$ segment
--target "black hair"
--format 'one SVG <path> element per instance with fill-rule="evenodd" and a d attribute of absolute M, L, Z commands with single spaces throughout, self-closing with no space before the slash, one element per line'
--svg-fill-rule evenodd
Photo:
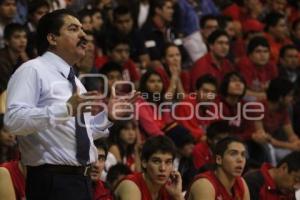
<path fill-rule="evenodd" d="M 4 114 L 2 113 L 0 113 L 0 132 L 4 127 Z"/>
<path fill-rule="evenodd" d="M 102 66 L 102 67 L 99 71 L 100 74 L 102 74 L 106 75 L 111 72 L 114 71 L 118 71 L 121 75 L 123 70 L 123 69 L 121 65 L 115 62 L 111 61 L 108 62 Z"/>
<path fill-rule="evenodd" d="M 218 17 L 219 21 L 218 19 L 220 29 L 224 30 L 227 26 L 229 22 L 233 22 L 233 18 L 231 16 L 227 16 L 226 14 L 226 16 L 222 15 Z"/>
<path fill-rule="evenodd" d="M 231 128 L 229 124 L 229 121 L 225 120 L 219 120 L 210 124 L 207 129 L 206 134 L 207 138 L 211 140 L 212 140 L 217 136 L 220 134 L 229 133 L 231 133 Z"/>
<path fill-rule="evenodd" d="M 94 141 L 94 146 L 95 144 L 96 148 L 103 149 L 105 153 L 105 158 L 107 157 L 108 151 L 108 147 L 107 143 L 106 138 L 102 138 L 98 139 Z"/>
<path fill-rule="evenodd" d="M 292 30 L 294 30 L 295 31 L 297 27 L 300 23 L 300 17 L 298 18 L 297 19 L 293 21 L 292 26 Z"/>
<path fill-rule="evenodd" d="M 245 147 L 245 145 L 239 138 L 232 136 L 228 136 L 230 137 L 226 137 L 217 142 L 217 143 L 214 150 L 214 155 L 216 156 L 218 155 L 222 157 L 224 156 L 224 154 L 228 148 L 229 145 L 234 142 L 240 143 L 244 145 Z"/>
<path fill-rule="evenodd" d="M 282 159 L 281 159 L 277 165 L 277 167 L 279 167 L 285 163 L 286 163 L 288 167 L 288 171 L 289 173 L 291 172 L 295 172 L 300 170 L 300 152 L 293 152 L 287 155 Z"/>
<path fill-rule="evenodd" d="M 121 44 L 125 44 L 129 46 L 130 48 L 130 42 L 128 38 L 126 37 L 125 37 L 118 35 L 120 36 L 113 35 L 115 36 L 110 36 L 106 42 L 106 52 L 112 52 L 117 46 Z"/>
<path fill-rule="evenodd" d="M 217 89 L 218 86 L 216 78 L 210 74 L 204 74 L 204 75 L 198 78 L 196 82 L 196 90 L 199 90 L 203 85 L 207 83 L 210 84 L 214 85 Z"/>
<path fill-rule="evenodd" d="M 230 38 L 226 32 L 226 31 L 218 29 L 214 31 L 209 35 L 209 36 L 207 40 L 207 41 L 209 45 L 214 44 L 217 39 L 222 36 L 225 36 L 229 39 Z"/>
<path fill-rule="evenodd" d="M 189 130 L 184 127 L 180 125 L 176 125 L 175 127 L 171 129 L 166 132 L 166 135 L 171 138 L 174 143 L 178 149 L 180 149 L 184 147 L 185 145 L 190 144 L 194 144 L 195 142 L 195 141 Z"/>
<path fill-rule="evenodd" d="M 267 48 L 270 49 L 270 47 L 269 43 L 265 37 L 261 36 L 257 36 L 255 37 L 254 37 L 250 40 L 248 45 L 247 48 L 247 53 L 248 55 L 254 52 L 254 51 L 258 46 L 262 46 Z"/>
<path fill-rule="evenodd" d="M 150 10 L 149 15 L 152 16 L 155 14 L 155 9 L 157 8 L 162 9 L 165 5 L 167 2 L 174 2 L 171 0 L 153 0 L 151 1 L 150 2 Z"/>
<path fill-rule="evenodd" d="M 132 173 L 132 172 L 128 166 L 124 164 L 120 163 L 117 163 L 117 164 L 110 167 L 107 173 L 106 181 L 112 190 L 113 183 L 122 175 L 128 175 Z"/>
<path fill-rule="evenodd" d="M 83 19 L 88 16 L 91 17 L 92 15 L 91 14 L 91 10 L 85 9 L 83 9 L 79 11 L 78 14 L 78 18 L 81 23 Z"/>
<path fill-rule="evenodd" d="M 203 29 L 207 21 L 212 20 L 214 20 L 218 22 L 219 25 L 218 17 L 214 15 L 208 14 L 203 16 L 202 16 L 200 21 L 200 25 L 201 29 Z"/>
<path fill-rule="evenodd" d="M 37 29 L 37 38 L 36 36 L 37 42 L 37 47 L 38 55 L 42 55 L 43 54 L 47 51 L 49 47 L 49 43 L 47 39 L 48 34 L 52 33 L 52 34 L 56 35 L 60 35 L 60 30 L 64 24 L 64 17 L 68 15 L 70 15 L 74 17 L 77 17 L 74 12 L 71 11 L 66 9 L 59 9 L 61 10 L 56 10 L 52 12 L 48 13 L 41 18 L 38 24 Z"/>
<path fill-rule="evenodd" d="M 120 137 L 122 129 L 127 129 L 130 124 L 135 128 L 137 126 L 135 122 L 131 120 L 122 120 L 114 122 L 114 124 L 110 129 L 110 133 L 108 139 L 109 144 L 110 146 L 115 145 L 117 145 L 120 151 L 121 157 L 122 159 L 134 153 L 134 149 L 136 141 L 135 142 L 135 143 L 130 145 L 126 148 L 124 145 L 124 141 L 122 141 Z"/>
<path fill-rule="evenodd" d="M 169 153 L 171 154 L 173 159 L 175 158 L 176 153 L 176 149 L 175 145 L 171 139 L 166 136 L 155 136 L 146 140 L 146 141 L 143 146 L 141 153 L 141 161 L 148 161 L 153 154 L 160 152 L 165 153 Z"/>
<path fill-rule="evenodd" d="M 289 45 L 283 45 L 285 46 L 281 47 L 279 56 L 281 57 L 279 58 L 284 58 L 286 51 L 291 50 L 297 50 L 298 51 L 297 47 L 296 46 L 292 44 L 287 44 Z"/>
<path fill-rule="evenodd" d="M 4 30 L 4 34 L 3 35 L 4 39 L 8 40 L 12 38 L 10 37 L 16 32 L 23 32 L 27 33 L 26 28 L 22 25 L 18 23 L 11 23 L 7 25 L 6 25 Z"/>
<path fill-rule="evenodd" d="M 272 80 L 271 80 L 268 88 L 266 92 L 267 94 L 267 99 L 272 102 L 277 102 L 281 99 L 280 98 L 287 96 L 290 92 L 292 92 L 294 88 L 294 84 L 290 81 L 288 79 L 282 78 L 279 77 Z"/>
<path fill-rule="evenodd" d="M 245 79 L 241 75 L 239 72 L 233 71 L 231 72 L 230 72 L 226 74 L 225 75 L 220 86 L 219 93 L 220 91 L 220 93 L 223 97 L 227 97 L 228 95 L 228 89 L 230 82 L 231 77 L 235 76 L 239 78 L 240 80 L 244 85 L 244 90 L 240 97 L 238 98 L 242 99 L 244 96 L 246 92 L 246 87 L 247 87 Z"/>
<path fill-rule="evenodd" d="M 31 15 L 35 13 L 33 12 L 36 12 L 39 8 L 44 7 L 48 7 L 49 10 L 50 8 L 50 7 L 49 3 L 45 0 L 36 0 L 32 1 L 29 1 L 28 8 L 28 14 Z"/>
<path fill-rule="evenodd" d="M 119 6 L 114 9 L 113 16 L 114 22 L 117 18 L 117 17 L 126 15 L 129 14 L 132 18 L 132 14 L 130 10 L 127 6 L 121 5 Z"/>
<path fill-rule="evenodd" d="M 265 21 L 265 30 L 268 31 L 270 27 L 276 26 L 278 23 L 282 18 L 285 19 L 285 16 L 283 14 L 276 12 L 270 12 L 265 18 L 264 23 Z"/>

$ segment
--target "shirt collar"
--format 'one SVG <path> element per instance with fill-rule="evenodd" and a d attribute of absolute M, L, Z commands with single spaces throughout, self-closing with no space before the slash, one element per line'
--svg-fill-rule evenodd
<path fill-rule="evenodd" d="M 46 61 L 52 65 L 54 65 L 59 72 L 66 78 L 68 77 L 70 70 L 70 68 L 71 66 L 59 56 L 54 53 L 47 51 L 41 57 L 46 60 Z"/>
<path fill-rule="evenodd" d="M 272 166 L 268 163 L 264 163 L 261 168 L 261 171 L 265 179 L 265 182 L 267 186 L 267 189 L 270 190 L 276 191 L 277 190 L 276 185 L 268 170 L 272 168 Z"/>

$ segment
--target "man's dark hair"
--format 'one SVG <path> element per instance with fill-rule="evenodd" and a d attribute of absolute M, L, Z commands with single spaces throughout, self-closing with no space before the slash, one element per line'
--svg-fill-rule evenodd
<path fill-rule="evenodd" d="M 102 74 L 106 75 L 111 72 L 113 71 L 117 71 L 121 73 L 119 74 L 122 74 L 122 66 L 119 64 L 115 62 L 111 61 L 108 62 L 102 66 L 102 67 L 99 71 L 100 74 Z"/>
<path fill-rule="evenodd" d="M 26 32 L 27 34 L 26 28 L 22 25 L 18 23 L 11 23 L 7 25 L 6 24 L 4 31 L 4 39 L 7 40 L 11 39 L 11 36 L 16 32 Z"/>
<path fill-rule="evenodd" d="M 169 153 L 172 155 L 173 159 L 175 158 L 176 150 L 176 148 L 172 140 L 166 136 L 157 136 L 147 139 L 143 146 L 141 153 L 141 160 L 144 161 L 148 161 L 153 154 L 160 152 L 165 153 Z"/>
<path fill-rule="evenodd" d="M 290 81 L 288 79 L 282 78 L 276 78 L 272 80 L 271 81 L 268 88 L 266 92 L 267 94 L 267 99 L 272 102 L 277 102 L 281 99 L 280 98 L 287 96 L 290 92 L 292 92 L 294 88 L 294 84 Z"/>
<path fill-rule="evenodd" d="M 281 160 L 279 162 L 277 165 L 277 167 L 279 167 L 283 164 L 286 163 L 288 167 L 288 171 L 289 173 L 291 172 L 295 172 L 300 170 L 300 152 L 293 152 L 291 153 L 286 156 Z"/>
<path fill-rule="evenodd" d="M 231 133 L 231 128 L 229 124 L 229 121 L 225 120 L 221 120 L 211 123 L 208 127 L 206 133 L 207 138 L 211 140 L 212 140 L 217 136 L 221 134 L 227 133 Z"/>
<path fill-rule="evenodd" d="M 72 11 L 65 9 L 59 9 L 61 10 L 56 10 L 43 16 L 39 22 L 37 28 L 37 47 L 38 55 L 42 55 L 43 54 L 47 51 L 49 47 L 49 43 L 47 39 L 48 34 L 52 33 L 52 34 L 56 35 L 60 35 L 60 30 L 64 24 L 64 17 L 68 15 L 72 16 L 77 17 Z"/>
<path fill-rule="evenodd" d="M 131 18 L 132 16 L 132 14 L 130 10 L 127 6 L 121 5 L 119 6 L 114 9 L 113 15 L 113 19 L 114 21 L 118 18 L 116 17 L 123 16 L 129 14 L 130 14 Z"/>
<path fill-rule="evenodd" d="M 106 138 L 102 138 L 98 139 L 94 141 L 94 146 L 95 144 L 96 148 L 103 149 L 105 153 L 105 158 L 107 157 L 108 151 L 108 147 L 107 143 Z"/>
<path fill-rule="evenodd" d="M 107 41 L 106 44 L 106 52 L 112 52 L 114 48 L 115 48 L 119 45 L 121 44 L 125 44 L 129 46 L 130 48 L 130 42 L 128 38 L 121 36 L 110 36 Z"/>
<path fill-rule="evenodd" d="M 278 23 L 282 18 L 285 19 L 285 16 L 283 14 L 276 12 L 272 12 L 270 13 L 266 16 L 264 21 L 265 23 L 265 30 L 268 31 L 270 27 L 273 27 L 277 25 Z"/>
<path fill-rule="evenodd" d="M 185 145 L 192 144 L 196 143 L 195 142 L 194 138 L 191 134 L 189 130 L 184 127 L 180 125 L 178 125 L 165 132 L 168 137 L 172 140 L 178 149 L 182 149 Z"/>
<path fill-rule="evenodd" d="M 215 147 L 214 152 L 215 156 L 218 155 L 222 157 L 223 157 L 223 156 L 225 152 L 228 148 L 229 145 L 234 142 L 240 143 L 244 145 L 245 145 L 239 138 L 231 136 L 227 137 L 226 137 L 217 142 L 217 143 Z"/>
<path fill-rule="evenodd" d="M 49 3 L 45 0 L 35 0 L 33 1 L 29 1 L 28 8 L 28 14 L 31 15 L 35 13 L 33 12 L 36 12 L 39 8 L 44 7 L 48 7 L 50 10 L 50 6 Z"/>
<path fill-rule="evenodd" d="M 213 85 L 217 88 L 218 86 L 216 78 L 210 74 L 206 74 L 202 76 L 197 79 L 196 84 L 196 90 L 199 90 L 203 85 L 204 84 L 209 83 L 207 84 L 211 84 Z"/>
<path fill-rule="evenodd" d="M 156 7 L 157 8 L 161 9 L 165 6 L 166 2 L 174 2 L 171 0 L 154 0 L 150 1 L 150 16 L 154 16 L 155 12 Z"/>
<path fill-rule="evenodd" d="M 211 45 L 209 44 L 214 44 L 217 39 L 222 36 L 226 36 L 229 40 L 229 37 L 227 33 L 226 32 L 226 31 L 218 29 L 214 31 L 209 35 L 209 36 L 207 40 L 208 44 Z"/>
<path fill-rule="evenodd" d="M 265 37 L 261 36 L 257 36 L 255 37 L 254 37 L 250 40 L 248 45 L 247 48 L 247 53 L 248 55 L 254 52 L 254 51 L 258 46 L 262 46 L 267 48 L 270 49 L 270 47 L 269 43 Z"/>
<path fill-rule="evenodd" d="M 0 132 L 4 127 L 4 114 L 2 113 L 0 113 Z"/>
<path fill-rule="evenodd" d="M 280 58 L 284 58 L 286 51 L 291 50 L 297 50 L 298 51 L 297 47 L 296 46 L 292 44 L 290 44 L 283 46 L 280 50 L 280 55 L 279 53 Z"/>
<path fill-rule="evenodd" d="M 82 22 L 84 18 L 88 16 L 89 17 L 93 16 L 91 14 L 91 10 L 85 9 L 83 9 L 79 11 L 77 15 L 80 22 Z"/>
<path fill-rule="evenodd" d="M 223 15 L 219 16 L 218 20 L 219 24 L 219 28 L 223 30 L 226 28 L 229 22 L 233 22 L 233 18 L 230 16 L 226 16 Z"/>
<path fill-rule="evenodd" d="M 113 189 L 112 186 L 115 181 L 122 175 L 128 175 L 132 173 L 132 172 L 128 166 L 122 163 L 117 163 L 119 164 L 114 165 L 111 167 L 109 169 L 107 173 L 106 181 L 110 187 L 112 189 Z"/>
<path fill-rule="evenodd" d="M 202 30 L 205 26 L 206 22 L 210 20 L 214 20 L 218 22 L 218 17 L 214 15 L 208 14 L 203 16 L 202 15 L 200 22 L 200 27 Z"/>
<path fill-rule="evenodd" d="M 227 97 L 228 95 L 228 89 L 231 77 L 235 76 L 239 78 L 240 80 L 244 85 L 244 90 L 242 94 L 239 98 L 242 99 L 244 96 L 246 92 L 246 82 L 244 78 L 240 75 L 241 74 L 235 71 L 231 72 L 230 72 L 225 75 L 221 84 L 220 87 L 219 91 L 220 93 L 223 97 Z"/>

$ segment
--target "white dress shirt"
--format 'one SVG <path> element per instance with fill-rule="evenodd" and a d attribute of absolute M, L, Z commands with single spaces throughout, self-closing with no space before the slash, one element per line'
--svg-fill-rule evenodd
<path fill-rule="evenodd" d="M 7 95 L 7 112 L 5 115 L 5 124 L 9 131 L 18 136 L 19 147 L 21 152 L 21 158 L 25 165 L 36 166 L 44 164 L 67 165 L 77 166 L 80 165 L 76 158 L 75 118 L 68 116 L 68 111 L 66 103 L 72 95 L 72 85 L 67 79 L 71 67 L 61 58 L 55 54 L 47 51 L 45 54 L 27 62 L 20 66 L 12 76 L 8 84 Z M 91 145 L 89 154 L 91 163 L 96 161 L 98 156 L 96 147 L 94 145 L 93 140 L 108 135 L 108 129 L 112 124 L 107 118 L 107 113 L 103 111 L 95 116 L 92 116 L 85 113 L 85 122 L 87 125 L 87 130 Z M 76 84 L 82 94 L 87 91 L 76 77 Z"/>

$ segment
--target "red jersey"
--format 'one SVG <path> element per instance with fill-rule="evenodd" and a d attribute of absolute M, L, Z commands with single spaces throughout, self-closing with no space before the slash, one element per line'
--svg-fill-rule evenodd
<path fill-rule="evenodd" d="M 152 197 L 147 185 L 143 177 L 143 174 L 141 173 L 136 173 L 128 175 L 122 180 L 129 180 L 135 183 L 139 189 L 141 193 L 141 200 L 152 200 Z M 159 194 L 159 199 L 162 200 L 170 200 L 172 199 L 170 195 L 167 192 L 164 186 L 161 187 Z"/>
<path fill-rule="evenodd" d="M 93 188 L 92 186 L 93 192 L 93 200 L 113 200 L 113 197 L 109 189 L 106 187 L 105 186 L 104 181 L 103 183 L 100 179 L 99 181 L 93 183 Z"/>
<path fill-rule="evenodd" d="M 227 191 L 223 185 L 218 179 L 215 174 L 214 171 L 208 171 L 206 172 L 198 175 L 194 178 L 193 182 L 197 181 L 198 179 L 203 178 L 207 179 L 212 185 L 215 191 L 215 200 L 241 200 L 244 198 L 245 192 L 244 184 L 241 177 L 237 177 L 233 186 L 232 191 L 234 192 L 232 192 L 234 196 L 231 196 Z"/>
<path fill-rule="evenodd" d="M 272 168 L 271 164 L 265 163 L 264 163 L 260 169 L 260 170 L 251 171 L 245 175 L 245 180 L 249 188 L 250 195 L 251 199 L 272 200 L 295 200 L 295 194 L 294 192 L 290 193 L 286 193 L 284 194 L 277 188 L 275 183 L 268 170 Z"/>
<path fill-rule="evenodd" d="M 196 83 L 198 78 L 206 74 L 210 74 L 216 78 L 219 84 L 222 81 L 225 74 L 232 71 L 233 69 L 232 65 L 228 59 L 223 59 L 220 66 L 217 66 L 214 62 L 212 58 L 211 53 L 208 53 L 196 61 L 192 69 L 190 74 L 191 80 L 191 88 L 195 89 Z"/>
<path fill-rule="evenodd" d="M 26 199 L 25 190 L 25 180 L 24 176 L 20 170 L 18 164 L 19 161 L 13 161 L 5 163 L 4 163 L 0 166 L 5 168 L 9 171 L 14 188 L 17 200 L 24 200 Z"/>
<path fill-rule="evenodd" d="M 213 154 L 210 148 L 206 142 L 200 142 L 195 145 L 195 146 L 192 153 L 193 157 L 193 160 L 195 168 L 198 169 L 202 167 L 206 164 L 209 164 L 214 163 Z"/>

